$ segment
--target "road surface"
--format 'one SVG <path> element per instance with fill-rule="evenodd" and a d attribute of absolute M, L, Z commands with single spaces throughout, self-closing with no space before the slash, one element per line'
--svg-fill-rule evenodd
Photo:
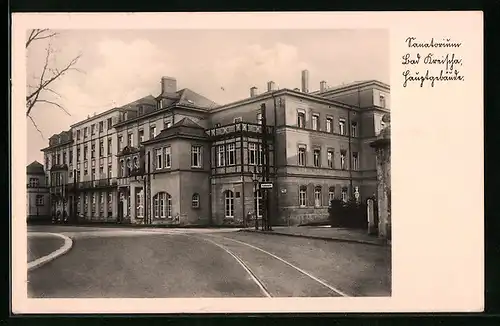
<path fill-rule="evenodd" d="M 28 228 L 29 232 L 48 232 L 64 234 L 73 240 L 73 246 L 69 252 L 28 273 L 28 296 L 38 298 L 164 298 L 181 297 L 185 298 L 208 297 L 318 297 L 345 296 L 391 296 L 391 248 L 357 244 L 243 232 L 232 229 L 138 229 L 95 227 L 37 226 Z"/>

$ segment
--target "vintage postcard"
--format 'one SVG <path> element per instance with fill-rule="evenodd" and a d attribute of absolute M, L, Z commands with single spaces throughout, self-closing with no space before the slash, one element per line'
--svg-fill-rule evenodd
<path fill-rule="evenodd" d="M 481 12 L 392 12 L 296 13 L 13 14 L 12 43 L 12 308 L 14 313 L 110 313 L 407 312 L 450 312 L 483 311 L 483 296 L 483 18 Z"/>

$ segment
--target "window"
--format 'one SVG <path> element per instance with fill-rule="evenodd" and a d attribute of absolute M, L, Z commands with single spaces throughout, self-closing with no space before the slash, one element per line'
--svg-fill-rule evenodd
<path fill-rule="evenodd" d="M 84 138 L 87 138 L 88 136 L 88 127 L 86 127 L 82 130 L 84 130 Z"/>
<path fill-rule="evenodd" d="M 96 209 L 96 195 L 94 192 L 92 195 L 92 212 L 95 213 Z"/>
<path fill-rule="evenodd" d="M 306 186 L 300 186 L 299 191 L 299 206 L 301 207 L 305 207 L 306 205 L 306 198 L 307 198 L 306 194 L 307 190 Z"/>
<path fill-rule="evenodd" d="M 91 158 L 94 159 L 95 157 L 95 144 L 91 144 Z"/>
<path fill-rule="evenodd" d="M 191 153 L 191 166 L 194 167 L 201 167 L 202 165 L 201 160 L 202 160 L 201 156 L 202 154 L 202 150 L 201 146 L 192 146 Z"/>
<path fill-rule="evenodd" d="M 101 192 L 99 195 L 100 197 L 100 202 L 99 200 L 100 204 L 105 204 L 104 203 L 104 193 Z M 103 207 L 102 205 L 99 206 L 101 206 L 101 211 Z"/>
<path fill-rule="evenodd" d="M 105 178 L 104 177 L 104 166 L 100 166 L 99 169 L 99 179 Z"/>
<path fill-rule="evenodd" d="M 171 127 L 172 126 L 172 122 L 169 120 L 168 120 L 164 122 L 164 128 L 166 129 Z"/>
<path fill-rule="evenodd" d="M 91 176 L 92 180 L 96 180 L 96 172 L 95 168 L 92 168 L 91 171 Z"/>
<path fill-rule="evenodd" d="M 66 164 L 66 160 L 67 154 L 66 152 L 63 152 L 62 157 L 62 164 Z"/>
<path fill-rule="evenodd" d="M 76 176 L 76 180 L 79 181 L 80 181 L 81 177 L 81 171 L 77 170 Z"/>
<path fill-rule="evenodd" d="M 81 136 L 80 130 L 77 130 L 76 132 L 76 136 L 77 140 L 80 140 L 80 136 Z"/>
<path fill-rule="evenodd" d="M 108 192 L 107 195 L 108 211 L 108 213 L 112 211 L 112 207 L 113 199 L 112 192 Z"/>
<path fill-rule="evenodd" d="M 124 160 L 120 160 L 120 175 L 121 177 L 125 177 L 125 164 Z"/>
<path fill-rule="evenodd" d="M 162 150 L 161 148 L 159 149 L 155 149 L 156 155 L 156 169 L 161 169 L 163 168 L 162 159 Z"/>
<path fill-rule="evenodd" d="M 99 145 L 99 157 L 104 157 L 104 141 L 102 140 L 100 140 Z"/>
<path fill-rule="evenodd" d="M 330 168 L 334 168 L 334 154 L 333 150 L 328 150 L 327 153 L 327 157 L 328 167 Z"/>
<path fill-rule="evenodd" d="M 225 217 L 228 218 L 234 218 L 234 194 L 232 191 L 228 190 L 225 193 Z"/>
<path fill-rule="evenodd" d="M 352 164 L 353 165 L 352 168 L 354 170 L 358 170 L 359 168 L 359 156 L 358 152 L 353 152 L 352 157 L 353 161 Z"/>
<path fill-rule="evenodd" d="M 380 123 L 380 128 L 381 130 L 385 128 L 385 123 L 381 118 Z"/>
<path fill-rule="evenodd" d="M 347 202 L 347 188 L 345 187 L 343 188 L 342 189 L 342 194 L 341 192 L 342 200 L 342 201 Z"/>
<path fill-rule="evenodd" d="M 300 128 L 305 128 L 305 112 L 298 112 L 297 115 L 297 126 Z"/>
<path fill-rule="evenodd" d="M 88 209 L 88 196 L 86 195 L 84 195 L 84 212 L 87 213 Z"/>
<path fill-rule="evenodd" d="M 380 95 L 379 99 L 380 105 L 381 107 L 386 108 L 386 100 L 384 95 Z"/>
<path fill-rule="evenodd" d="M 255 201 L 256 215 L 258 218 L 262 217 L 263 207 L 263 201 L 262 194 L 260 190 L 256 190 L 256 191 L 254 194 Z"/>
<path fill-rule="evenodd" d="M 42 195 L 36 195 L 36 206 L 43 206 L 44 204 L 44 196 Z"/>
<path fill-rule="evenodd" d="M 343 150 L 342 149 L 340 158 L 341 160 L 341 169 L 344 170 L 346 169 L 346 152 L 347 151 Z"/>
<path fill-rule="evenodd" d="M 144 192 L 143 188 L 136 188 L 136 217 L 139 218 L 143 218 L 144 216 Z"/>
<path fill-rule="evenodd" d="M 108 138 L 107 143 L 107 154 L 110 155 L 112 151 L 112 138 Z"/>
<path fill-rule="evenodd" d="M 108 164 L 108 178 L 112 178 L 112 165 L 110 164 Z"/>
<path fill-rule="evenodd" d="M 195 193 L 194 195 L 193 193 L 192 200 L 192 207 L 195 208 L 199 208 L 200 204 L 200 198 L 199 194 Z"/>
<path fill-rule="evenodd" d="M 168 193 L 162 192 L 160 192 L 155 195 L 153 199 L 154 207 L 154 216 L 157 218 L 172 218 L 172 202 L 171 197 Z"/>
<path fill-rule="evenodd" d="M 234 123 L 237 123 L 242 122 L 242 118 L 240 117 L 236 117 L 238 118 L 234 118 L 233 122 L 234 120 Z"/>
<path fill-rule="evenodd" d="M 71 150 L 69 150 L 69 164 L 72 164 L 73 162 L 73 151 Z"/>
<path fill-rule="evenodd" d="M 138 108 L 138 115 L 140 115 L 144 114 L 144 109 L 142 106 Z"/>
<path fill-rule="evenodd" d="M 99 133 L 102 133 L 104 130 L 104 123 L 105 122 L 101 121 L 99 123 Z"/>
<path fill-rule="evenodd" d="M 127 161 L 127 176 L 130 176 L 132 168 L 132 163 L 130 158 L 128 158 Z"/>
<path fill-rule="evenodd" d="M 345 119 L 340 119 L 339 122 L 339 132 L 341 135 L 345 135 Z"/>
<path fill-rule="evenodd" d="M 129 147 L 133 147 L 133 133 L 129 133 L 127 136 L 127 144 Z"/>
<path fill-rule="evenodd" d="M 156 137 L 156 127 L 157 126 L 153 125 L 151 126 L 150 127 L 150 139 L 152 139 Z"/>
<path fill-rule="evenodd" d="M 357 137 L 357 122 L 352 122 L 351 125 L 351 136 L 353 137 Z"/>
<path fill-rule="evenodd" d="M 165 168 L 169 168 L 171 167 L 172 159 L 171 147 L 169 146 L 168 146 L 163 149 L 164 153 L 164 162 Z"/>
<path fill-rule="evenodd" d="M 249 154 L 249 164 L 251 165 L 255 165 L 257 162 L 257 151 L 256 144 L 254 143 L 250 143 L 248 144 Z"/>
<path fill-rule="evenodd" d="M 335 199 L 335 188 L 333 187 L 329 187 L 328 197 L 329 199 L 329 203 L 331 203 L 331 201 Z"/>
<path fill-rule="evenodd" d="M 123 143 L 123 136 L 120 135 L 118 138 L 118 152 L 120 152 L 121 151 L 123 146 L 122 147 Z"/>
<path fill-rule="evenodd" d="M 77 148 L 76 161 L 79 162 L 80 162 L 81 153 L 81 149 L 79 148 Z"/>
<path fill-rule="evenodd" d="M 227 145 L 228 157 L 228 165 L 234 165 L 235 163 L 235 144 L 233 143 L 231 143 Z"/>
<path fill-rule="evenodd" d="M 313 114 L 312 117 L 312 129 L 315 130 L 319 130 L 319 115 L 315 114 Z"/>
<path fill-rule="evenodd" d="M 217 149 L 217 166 L 221 167 L 225 165 L 225 152 L 224 147 L 223 145 L 219 145 Z"/>
<path fill-rule="evenodd" d="M 320 207 L 322 206 L 321 193 L 321 187 L 317 186 L 314 190 L 314 201 L 315 207 Z"/>
<path fill-rule="evenodd" d="M 91 134 L 94 135 L 95 133 L 95 124 L 92 124 L 91 127 Z"/>
<path fill-rule="evenodd" d="M 257 163 L 258 165 L 262 165 L 265 160 L 265 159 L 262 146 L 259 144 L 260 145 L 256 145 L 258 146 L 258 150 Z"/>
<path fill-rule="evenodd" d="M 354 191 L 354 196 L 357 202 L 358 200 L 359 202 L 360 197 L 359 188 L 358 186 L 355 186 Z"/>
<path fill-rule="evenodd" d="M 315 167 L 320 167 L 321 165 L 321 154 L 320 149 L 315 149 L 313 153 L 314 160 L 313 161 Z"/>
<path fill-rule="evenodd" d="M 112 128 L 112 118 L 108 118 L 107 121 L 107 128 L 108 130 Z"/>
<path fill-rule="evenodd" d="M 257 113 L 256 118 L 256 120 L 258 124 L 262 124 L 262 113 Z"/>
<path fill-rule="evenodd" d="M 298 165 L 301 166 L 305 166 L 306 164 L 306 147 L 304 146 L 300 146 L 298 150 Z"/>
<path fill-rule="evenodd" d="M 326 132 L 332 133 L 333 131 L 333 119 L 331 118 L 327 118 L 326 121 Z"/>
<path fill-rule="evenodd" d="M 88 161 L 84 162 L 84 167 L 85 169 L 88 168 L 88 162 L 86 162 Z"/>
<path fill-rule="evenodd" d="M 84 146 L 84 150 L 83 157 L 84 155 L 84 160 L 87 160 L 88 158 L 88 146 Z"/>
<path fill-rule="evenodd" d="M 61 159 L 61 154 L 57 154 L 57 165 L 60 165 Z"/>
<path fill-rule="evenodd" d="M 37 178 L 30 178 L 29 181 L 29 186 L 32 187 L 38 187 L 39 185 L 39 179 Z"/>
<path fill-rule="evenodd" d="M 139 129 L 138 136 L 138 141 L 140 145 L 144 140 L 144 131 L 142 128 L 140 131 Z"/>
<path fill-rule="evenodd" d="M 139 167 L 139 162 L 137 157 L 136 155 L 133 159 L 133 167 L 134 169 L 138 169 Z"/>

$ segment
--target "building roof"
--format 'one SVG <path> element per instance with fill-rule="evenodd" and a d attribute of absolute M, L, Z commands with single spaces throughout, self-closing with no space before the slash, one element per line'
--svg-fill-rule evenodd
<path fill-rule="evenodd" d="M 27 166 L 27 174 L 40 174 L 45 175 L 45 173 L 43 165 L 37 161 L 35 161 L 33 162 Z"/>
<path fill-rule="evenodd" d="M 360 88 L 365 86 L 374 85 L 385 88 L 390 89 L 390 85 L 387 84 L 377 80 L 362 80 L 360 81 L 356 81 L 344 84 L 328 87 L 322 92 L 319 90 L 311 92 L 311 94 L 318 95 L 323 95 L 323 94 L 332 92 L 334 93 L 349 89 L 350 88 Z"/>
<path fill-rule="evenodd" d="M 183 118 L 172 126 L 161 131 L 154 139 L 144 142 L 144 144 L 147 144 L 165 139 L 177 137 L 182 137 L 203 139 L 207 138 L 204 128 L 188 118 Z"/>
<path fill-rule="evenodd" d="M 172 101 L 169 105 L 176 104 L 208 109 L 219 106 L 218 104 L 188 88 L 184 88 L 174 93 L 161 93 L 156 99 L 168 99 Z"/>

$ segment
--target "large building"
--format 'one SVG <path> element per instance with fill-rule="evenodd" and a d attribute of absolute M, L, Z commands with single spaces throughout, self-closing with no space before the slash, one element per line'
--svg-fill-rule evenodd
<path fill-rule="evenodd" d="M 376 165 L 374 149 L 369 146 L 384 125 L 380 117 L 389 112 L 389 86 L 377 81 L 365 81 L 329 88 L 321 81 L 319 91 L 309 92 L 309 71 L 302 71 L 302 89 L 277 89 L 273 81 L 268 82 L 266 91 L 259 93 L 257 87 L 251 87 L 248 98 L 221 106 L 189 89 L 178 90 L 176 78 L 162 77 L 159 96 L 147 96 L 129 104 L 97 114 L 75 124 L 69 130 L 50 138 L 49 147 L 43 149 L 52 193 L 57 194 L 53 207 L 64 210 L 75 221 L 112 221 L 143 224 L 176 224 L 249 225 L 262 216 L 265 193 L 258 186 L 266 175 L 274 187 L 268 191 L 271 224 L 300 224 L 326 219 L 329 201 L 334 198 L 362 200 L 376 194 Z M 261 107 L 266 106 L 264 120 Z M 266 129 L 261 127 L 265 119 Z"/>
<path fill-rule="evenodd" d="M 50 199 L 49 194 L 49 189 L 46 183 L 46 176 L 43 165 L 36 160 L 27 166 L 27 219 L 29 222 L 50 221 L 51 217 Z"/>

